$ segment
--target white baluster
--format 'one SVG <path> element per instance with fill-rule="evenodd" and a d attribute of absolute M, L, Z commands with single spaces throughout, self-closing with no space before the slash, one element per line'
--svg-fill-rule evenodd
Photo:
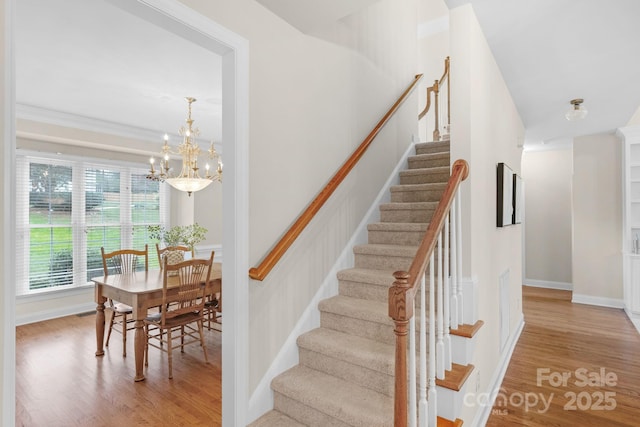
<path fill-rule="evenodd" d="M 416 378 L 417 374 L 416 369 L 415 334 L 415 314 L 409 319 L 409 399 L 409 427 L 417 427 L 417 419 L 416 406 L 417 402 L 416 397 Z M 414 302 L 414 314 L 415 312 L 415 300 Z"/>
<path fill-rule="evenodd" d="M 445 221 L 444 234 L 444 279 L 443 304 L 444 308 L 443 313 L 444 322 L 443 326 L 444 330 L 444 366 L 445 370 L 452 370 L 451 342 L 450 331 L 450 272 L 449 264 L 450 242 L 449 234 L 450 230 L 449 225 L 450 215 L 448 214 Z"/>
<path fill-rule="evenodd" d="M 458 231 L 456 202 L 454 198 L 451 208 L 450 216 L 452 220 L 451 229 L 451 296 L 450 307 L 451 311 L 450 316 L 452 330 L 458 328 L 458 314 L 457 291 L 457 267 L 458 263 L 457 258 L 457 238 L 456 238 Z"/>
<path fill-rule="evenodd" d="M 458 282 L 457 287 L 458 319 L 458 324 L 464 324 L 464 309 L 462 289 L 461 285 L 462 277 L 462 235 L 461 204 L 461 193 L 459 188 L 456 196 L 457 210 L 457 222 L 458 226 L 457 241 L 458 254 L 457 261 L 457 278 Z"/>
<path fill-rule="evenodd" d="M 444 333 L 443 328 L 443 267 L 442 240 L 442 231 L 438 237 L 437 249 L 438 257 L 438 269 L 437 292 L 437 308 L 436 312 L 437 320 L 436 324 L 437 328 L 436 358 L 437 362 L 436 368 L 437 370 L 437 378 L 442 380 L 445 376 L 444 361 L 444 344 L 443 337 Z"/>
<path fill-rule="evenodd" d="M 437 417 L 437 394 L 435 381 L 436 373 L 435 329 L 435 298 L 434 255 L 432 252 L 430 260 L 429 312 L 429 366 L 428 364 L 429 376 L 428 380 L 429 386 L 428 392 L 429 416 L 428 427 L 436 427 Z"/>
<path fill-rule="evenodd" d="M 421 276 L 420 313 L 420 338 L 419 343 L 420 349 L 419 360 L 420 384 L 419 417 L 421 427 L 426 427 L 428 422 L 427 381 L 427 342 L 426 309 L 426 272 Z"/>

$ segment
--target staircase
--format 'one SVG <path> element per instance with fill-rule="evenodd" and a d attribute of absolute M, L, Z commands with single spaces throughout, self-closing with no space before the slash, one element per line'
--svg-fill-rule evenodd
<path fill-rule="evenodd" d="M 391 202 L 380 205 L 380 223 L 368 224 L 368 243 L 353 248 L 355 258 L 354 267 L 338 272 L 339 294 L 320 302 L 321 326 L 300 336 L 297 341 L 299 349 L 299 364 L 274 378 L 271 385 L 274 393 L 274 409 L 252 423 L 250 427 L 277 426 L 393 426 L 393 408 L 395 336 L 393 332 L 393 324 L 388 314 L 388 290 L 394 280 L 393 271 L 408 270 L 449 177 L 450 164 L 449 141 L 442 142 L 416 144 L 416 155 L 409 158 L 408 169 L 400 172 L 400 185 L 391 187 Z M 446 381 L 440 381 L 441 386 L 460 389 L 460 382 L 465 382 L 473 366 L 454 365 L 464 373 L 458 384 L 448 385 Z M 439 418 L 438 426 L 461 425 L 460 419 L 454 422 Z"/>

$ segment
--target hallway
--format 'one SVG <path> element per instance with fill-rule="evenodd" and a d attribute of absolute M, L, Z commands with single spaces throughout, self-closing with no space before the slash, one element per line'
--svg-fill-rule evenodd
<path fill-rule="evenodd" d="M 637 426 L 640 420 L 640 336 L 622 310 L 571 303 L 571 292 L 523 286 L 523 303 L 525 326 L 517 344 L 486 426 L 592 426 L 596 427 Z"/>

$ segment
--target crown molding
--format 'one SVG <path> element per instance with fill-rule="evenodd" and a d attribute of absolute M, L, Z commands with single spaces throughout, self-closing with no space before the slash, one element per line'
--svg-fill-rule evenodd
<path fill-rule="evenodd" d="M 28 120 L 95 132 L 102 133 L 156 143 L 160 143 L 163 132 L 126 125 L 77 115 L 30 105 L 16 103 L 16 118 Z M 171 136 L 179 138 L 176 134 Z"/>

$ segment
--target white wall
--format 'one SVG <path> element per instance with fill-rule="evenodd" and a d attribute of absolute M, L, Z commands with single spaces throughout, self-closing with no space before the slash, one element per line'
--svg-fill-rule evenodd
<path fill-rule="evenodd" d="M 382 117 L 416 75 L 416 53 L 417 1 L 382 0 L 359 12 L 344 18 L 330 27 L 315 31 L 313 36 L 302 33 L 255 1 L 183 0 L 186 4 L 248 40 L 250 48 L 250 254 L 251 265 L 256 265 Z M 265 280 L 249 283 L 249 392 L 252 393 L 317 290 L 384 182 L 416 132 L 417 97 L 403 105 L 397 118 L 384 128 L 374 144 L 342 187 Z"/>
<path fill-rule="evenodd" d="M 419 110 L 423 110 L 426 104 L 426 93 L 427 87 L 432 86 L 435 80 L 440 79 L 444 71 L 444 59 L 450 55 L 449 42 L 449 10 L 443 0 L 428 0 L 420 3 L 419 13 L 421 20 L 418 29 L 418 73 L 424 74 L 419 90 Z M 429 113 L 419 123 L 419 141 L 433 141 L 434 119 L 434 109 L 433 100 Z"/>
<path fill-rule="evenodd" d="M 621 255 L 622 241 L 622 203 L 621 142 L 614 134 L 600 134 L 574 138 L 573 159 L 574 168 L 573 185 L 573 301 L 606 305 L 622 306 L 623 293 L 622 280 L 622 259 Z"/>
<path fill-rule="evenodd" d="M 572 206 L 573 153 L 570 146 L 562 149 L 531 151 L 524 152 L 522 159 L 522 176 L 525 188 L 525 283 L 537 286 L 545 286 L 563 289 L 570 289 L 572 280 Z"/>
<path fill-rule="evenodd" d="M 479 342 L 473 360 L 476 369 L 471 381 L 473 390 L 477 381 L 480 391 L 488 391 L 505 349 L 500 349 L 500 305 L 499 278 L 508 271 L 508 305 L 506 309 L 511 339 L 522 319 L 521 303 L 522 243 L 523 225 L 514 225 L 501 228 L 496 228 L 496 182 L 497 164 L 504 161 L 514 172 L 521 173 L 521 150 L 519 146 L 523 140 L 524 128 L 512 99 L 497 66 L 471 6 L 465 5 L 451 10 L 450 18 L 452 71 L 452 160 L 463 158 L 469 162 L 470 174 L 462 189 L 463 211 L 463 276 L 472 277 L 477 284 L 478 317 L 486 322 L 478 336 Z M 465 407 L 461 416 L 465 421 L 474 419 L 478 411 L 487 409 L 471 405 Z"/>
<path fill-rule="evenodd" d="M 222 241 L 222 187 L 223 183 L 214 182 L 205 189 L 193 194 L 192 198 L 194 203 L 193 212 L 193 221 L 205 227 L 208 231 L 203 245 L 219 245 Z"/>
<path fill-rule="evenodd" d="M 10 112 L 15 98 L 13 89 L 9 86 L 12 70 L 7 70 L 6 66 L 13 53 L 7 44 L 8 32 L 12 30 L 11 20 L 12 12 L 6 1 L 0 0 L 0 22 L 2 22 L 2 31 L 0 31 L 0 57 L 3 65 L 0 69 L 0 130 L 2 149 L 2 156 L 6 159 L 13 159 L 14 146 L 14 131 L 13 118 Z M 3 236 L 0 243 L 0 270 L 2 274 L 0 281 L 0 305 L 5 319 L 13 317 L 14 292 L 6 287 L 12 286 L 15 275 L 11 266 L 13 262 L 12 254 L 14 246 L 6 231 L 12 227 L 10 211 L 13 205 L 10 188 L 11 184 L 11 171 L 4 167 L 0 177 L 0 185 L 2 197 L 2 209 L 0 209 L 0 218 L 3 230 Z M 15 422 L 15 402 L 8 397 L 13 397 L 15 393 L 15 356 L 5 357 L 9 352 L 2 351 L 0 355 L 0 382 L 3 386 L 0 390 L 0 397 L 2 405 L 0 424 L 10 426 Z M 1 321 L 0 336 L 0 349 L 12 348 L 15 337 L 15 328 Z"/>

